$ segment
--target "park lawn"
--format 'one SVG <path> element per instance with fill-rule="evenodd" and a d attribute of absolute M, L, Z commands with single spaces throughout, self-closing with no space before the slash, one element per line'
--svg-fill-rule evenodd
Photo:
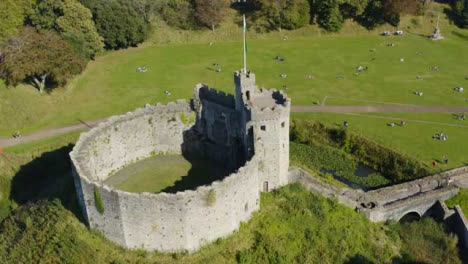
<path fill-rule="evenodd" d="M 228 174 L 222 167 L 215 163 L 200 158 L 188 160 L 181 155 L 158 155 L 142 160 L 127 166 L 110 177 L 104 183 L 112 185 L 116 188 L 124 191 L 140 193 L 145 192 L 157 193 L 162 192 L 172 192 L 183 191 L 189 189 L 196 189 L 196 187 L 207 184 L 215 180 L 221 179 Z"/>
<path fill-rule="evenodd" d="M 468 31 L 447 26 L 444 41 L 433 42 L 420 35 L 408 33 L 403 36 L 382 37 L 376 34 L 348 35 L 320 35 L 291 37 L 287 42 L 278 37 L 274 37 L 249 41 L 248 68 L 257 74 L 257 85 L 266 87 L 281 88 L 287 84 L 289 93 L 295 105 L 310 105 L 328 96 L 347 99 L 347 100 L 329 98 L 327 105 L 334 104 L 351 105 L 368 103 L 349 99 L 389 102 L 422 105 L 468 105 L 463 95 L 454 93 L 453 88 L 457 86 L 468 86 L 467 76 L 468 46 Z M 93 120 L 132 110 L 147 103 L 166 102 L 181 98 L 192 98 L 194 85 L 201 82 L 230 93 L 234 93 L 233 72 L 242 67 L 242 47 L 240 42 L 225 41 L 214 45 L 198 44 L 143 45 L 143 47 L 108 53 L 89 64 L 85 72 L 70 82 L 66 88 L 60 88 L 47 95 L 40 95 L 32 86 L 22 85 L 15 88 L 0 88 L 0 136 L 9 136 L 19 129 L 24 134 L 42 129 L 62 126 L 77 123 L 81 120 Z M 368 70 L 356 76 L 355 69 L 358 65 L 369 66 Z M 215 73 L 213 65 L 216 61 L 222 65 L 222 73 Z M 147 73 L 135 72 L 140 65 L 149 68 Z M 412 95 L 413 90 L 424 91 L 424 96 L 420 97 Z M 276 62 L 273 58 L 277 55 L 284 57 L 285 62 Z M 315 77 L 312 81 L 305 78 L 308 73 Z M 431 71 L 433 65 L 439 66 L 439 71 Z M 278 76 L 283 73 L 288 74 L 285 80 Z M 164 90 L 170 90 L 171 96 L 165 96 Z M 417 74 L 423 76 L 422 82 L 416 79 Z M 389 42 L 395 43 L 395 47 L 386 47 Z M 344 76 L 343 80 L 337 80 L 336 76 Z M 404 63 L 399 62 L 399 58 L 406 58 Z"/>
<path fill-rule="evenodd" d="M 338 126 L 342 126 L 344 119 L 349 122 L 349 130 L 362 136 L 395 150 L 406 154 L 421 161 L 432 171 L 444 170 L 465 165 L 468 165 L 468 127 L 456 127 L 443 124 L 432 124 L 412 122 L 410 120 L 405 127 L 398 126 L 399 122 L 395 120 L 377 117 L 378 114 L 362 116 L 358 114 L 326 113 L 294 113 L 291 117 L 301 119 L 309 119 L 328 124 Z M 410 114 L 394 113 L 384 114 L 397 118 L 399 117 L 404 118 L 411 117 L 420 120 L 444 120 L 450 118 L 450 114 L 428 113 Z M 432 160 L 442 161 L 445 154 L 449 157 L 449 162 L 448 167 L 440 164 L 437 169 L 432 168 Z M 432 139 L 433 134 L 441 132 L 449 136 L 447 141 Z M 397 123 L 396 127 L 391 127 L 386 124 L 393 121 Z"/>

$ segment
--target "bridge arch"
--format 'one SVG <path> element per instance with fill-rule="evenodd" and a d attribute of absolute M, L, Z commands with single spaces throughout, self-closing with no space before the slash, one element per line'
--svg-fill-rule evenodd
<path fill-rule="evenodd" d="M 399 218 L 398 222 L 401 223 L 406 223 L 415 221 L 420 220 L 422 216 L 421 213 L 420 213 L 416 211 L 411 211 L 407 212 Z"/>

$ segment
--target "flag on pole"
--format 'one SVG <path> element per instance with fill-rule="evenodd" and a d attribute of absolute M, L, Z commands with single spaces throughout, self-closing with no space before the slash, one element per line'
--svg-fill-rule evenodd
<path fill-rule="evenodd" d="M 245 15 L 243 15 L 243 42 L 244 60 L 244 73 L 247 73 L 246 58 L 246 54 L 248 50 L 247 45 L 247 28 L 246 24 Z"/>

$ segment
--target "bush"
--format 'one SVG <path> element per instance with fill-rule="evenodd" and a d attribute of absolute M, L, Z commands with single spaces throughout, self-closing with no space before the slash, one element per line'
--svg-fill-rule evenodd
<path fill-rule="evenodd" d="M 448 235 L 446 233 L 444 226 L 436 222 L 431 218 L 424 218 L 420 221 L 402 224 L 394 225 L 393 228 L 398 234 L 402 242 L 402 259 L 398 262 L 403 263 L 435 263 L 433 264 L 446 263 L 457 264 L 461 262 L 458 256 L 457 238 L 453 233 Z"/>
<path fill-rule="evenodd" d="M 182 29 L 193 29 L 195 24 L 196 24 L 195 19 L 195 9 L 192 2 L 187 0 L 163 0 L 157 9 L 158 13 L 157 14 L 170 26 L 176 27 Z"/>
<path fill-rule="evenodd" d="M 255 19 L 256 28 L 263 28 L 266 30 L 297 29 L 306 25 L 310 22 L 310 6 L 307 0 L 293 0 L 289 1 L 277 0 L 256 0 L 253 4 L 255 11 L 253 14 L 254 21 Z"/>

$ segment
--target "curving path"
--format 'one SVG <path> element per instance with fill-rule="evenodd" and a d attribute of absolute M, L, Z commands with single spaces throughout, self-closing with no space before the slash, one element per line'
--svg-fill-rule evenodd
<path fill-rule="evenodd" d="M 291 107 L 291 112 L 301 113 L 302 112 L 321 112 L 344 113 L 358 113 L 381 112 L 414 112 L 427 113 L 436 112 L 457 113 L 468 112 L 468 107 L 435 106 L 423 106 L 401 105 L 384 105 L 362 106 L 311 106 L 297 105 Z M 59 135 L 92 128 L 102 121 L 106 120 L 106 118 L 104 119 L 89 121 L 80 121 L 80 123 L 60 128 L 43 130 L 27 135 L 21 137 L 16 139 L 12 138 L 0 138 L 0 148 L 4 147 L 8 147 L 46 138 Z M 442 123 L 418 120 L 411 120 L 412 122 L 416 122 L 448 125 L 462 127 L 468 127 L 468 126 L 448 124 L 449 123 Z M 393 119 L 390 117 L 384 117 L 387 119 Z"/>

